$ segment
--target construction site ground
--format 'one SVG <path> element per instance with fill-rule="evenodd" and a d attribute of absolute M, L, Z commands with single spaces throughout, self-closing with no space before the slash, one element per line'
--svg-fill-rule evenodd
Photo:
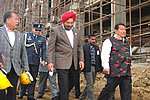
<path fill-rule="evenodd" d="M 150 100 L 150 64 L 134 64 L 132 67 L 132 100 Z M 97 75 L 94 87 L 94 93 L 96 100 L 97 100 L 98 96 L 100 93 L 103 87 L 105 86 L 106 80 L 104 77 L 104 74 L 100 73 L 97 73 Z M 47 91 L 46 91 L 44 96 L 43 97 L 43 98 L 37 100 L 51 100 L 52 95 L 50 89 L 48 86 L 49 90 Z M 81 73 L 80 80 L 80 84 L 81 92 L 82 92 L 86 84 L 83 73 Z M 75 99 L 75 91 L 74 89 L 70 92 L 69 96 L 69 100 L 77 100 L 79 99 Z M 121 100 L 120 98 L 120 94 L 119 87 L 117 87 L 115 93 L 115 99 L 117 100 Z M 36 99 L 38 88 L 38 77 L 37 79 L 37 83 L 35 91 L 35 97 Z M 27 98 L 25 95 L 24 98 L 21 100 L 27 100 Z M 47 82 L 47 85 L 49 86 L 49 82 Z"/>

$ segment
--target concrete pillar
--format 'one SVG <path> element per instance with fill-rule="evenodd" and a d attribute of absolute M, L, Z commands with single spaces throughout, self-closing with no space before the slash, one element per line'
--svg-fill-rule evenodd
<path fill-rule="evenodd" d="M 123 11 L 126 9 L 126 0 L 116 0 L 116 1 L 116 6 L 114 3 L 111 4 L 111 13 L 113 14 L 111 18 L 111 31 L 115 30 L 114 29 L 115 24 L 122 23 L 124 23 L 126 26 L 126 12 L 122 12 Z M 115 0 L 110 0 L 113 2 L 115 1 Z M 115 13 L 116 11 L 116 16 L 115 17 Z M 120 12 L 121 11 L 121 13 L 117 13 L 118 12 Z"/>
<path fill-rule="evenodd" d="M 83 13 L 79 15 L 79 12 L 73 10 L 73 13 L 74 11 L 77 15 L 78 13 L 78 15 L 76 19 L 77 20 L 79 21 L 77 23 L 77 21 L 74 23 L 74 27 L 79 27 L 80 31 L 80 35 L 82 39 L 84 36 L 84 25 L 83 24 L 85 20 L 85 13 Z M 79 2 L 78 3 L 74 2 L 73 1 L 72 8 L 73 9 L 80 9 L 78 8 L 83 7 L 83 4 Z M 79 3 L 80 3 L 80 4 L 79 5 Z M 70 8 L 71 10 L 71 7 Z M 80 17 L 79 18 L 79 16 L 80 16 Z"/>
<path fill-rule="evenodd" d="M 85 33 L 84 28 L 85 28 L 84 25 L 85 17 L 85 13 L 82 13 L 80 16 L 80 34 L 81 38 L 83 38 Z"/>

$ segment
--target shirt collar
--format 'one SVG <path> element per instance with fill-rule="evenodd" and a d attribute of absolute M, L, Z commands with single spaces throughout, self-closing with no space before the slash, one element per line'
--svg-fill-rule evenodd
<path fill-rule="evenodd" d="M 114 37 L 118 39 L 118 40 L 122 40 L 123 38 L 122 39 L 119 35 L 115 34 L 114 33 Z"/>
<path fill-rule="evenodd" d="M 37 35 L 33 32 L 33 36 L 39 37 L 38 36 L 41 34 Z"/>
<path fill-rule="evenodd" d="M 93 49 L 94 45 L 91 45 L 88 41 L 88 45 L 89 45 L 91 49 L 92 47 Z"/>
<path fill-rule="evenodd" d="M 33 36 L 36 36 L 34 32 L 33 31 Z"/>

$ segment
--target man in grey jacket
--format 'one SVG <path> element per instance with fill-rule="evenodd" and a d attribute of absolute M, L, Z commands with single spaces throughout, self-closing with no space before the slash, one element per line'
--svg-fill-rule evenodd
<path fill-rule="evenodd" d="M 19 20 L 18 22 L 18 17 L 17 13 L 16 13 L 12 11 L 7 11 L 9 12 L 6 12 L 3 18 L 4 24 L 5 22 L 4 26 L 0 27 L 0 51 L 5 57 L 6 58 L 3 69 L 7 72 L 7 75 L 6 75 L 8 79 L 13 86 L 14 87 L 11 87 L 7 88 L 7 93 L 6 95 L 5 90 L 0 91 L 0 99 L 5 100 L 5 96 L 7 100 L 16 100 L 16 90 L 18 79 L 20 75 L 23 71 L 27 71 L 29 70 L 28 63 L 27 55 L 26 50 L 24 43 L 23 35 L 18 31 L 16 29 L 18 28 Z"/>
<path fill-rule="evenodd" d="M 63 14 L 62 19 L 61 18 L 62 25 L 56 27 L 51 30 L 50 34 L 50 38 L 49 38 L 47 54 L 48 70 L 53 72 L 53 70 L 54 62 L 58 75 L 59 93 L 59 100 L 69 100 L 69 92 L 74 84 L 73 79 L 74 74 L 77 69 L 78 63 L 81 69 L 81 71 L 84 67 L 84 58 L 82 44 L 80 37 L 80 31 L 74 27 L 73 26 L 74 23 L 76 19 L 76 14 L 72 12 L 67 12 Z M 54 61 L 53 62 L 54 52 L 55 54 L 55 63 Z"/>

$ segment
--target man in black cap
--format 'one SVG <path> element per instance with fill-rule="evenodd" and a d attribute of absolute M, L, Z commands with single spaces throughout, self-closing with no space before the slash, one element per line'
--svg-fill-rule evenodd
<path fill-rule="evenodd" d="M 35 100 L 34 97 L 34 93 L 36 81 L 36 79 L 38 72 L 39 66 L 40 64 L 43 68 L 45 66 L 46 56 L 46 41 L 44 37 L 40 35 L 40 33 L 42 29 L 42 24 L 33 24 L 32 32 L 28 32 L 24 34 L 25 40 L 25 44 L 27 52 L 29 65 L 31 76 L 32 74 L 33 79 L 32 83 L 26 86 L 22 86 L 21 90 L 19 94 L 18 98 L 23 98 L 23 96 L 25 89 L 22 88 L 26 88 L 27 86 L 28 92 L 28 100 Z"/>

